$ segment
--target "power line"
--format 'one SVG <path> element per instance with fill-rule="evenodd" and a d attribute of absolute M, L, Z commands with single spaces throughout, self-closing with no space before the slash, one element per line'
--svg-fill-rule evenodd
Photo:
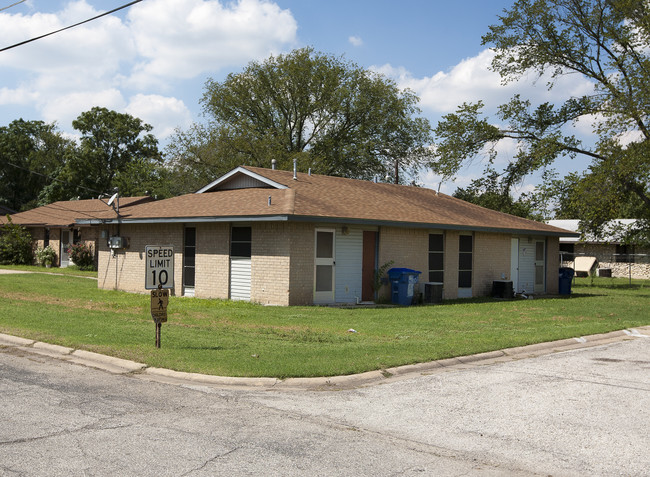
<path fill-rule="evenodd" d="M 0 8 L 0 11 L 2 11 L 10 8 L 26 1 L 27 0 L 21 0 L 19 1 L 14 3 L 6 7 Z"/>
<path fill-rule="evenodd" d="M 52 181 L 58 182 L 71 187 L 84 189 L 91 192 L 99 194 L 104 194 L 106 193 L 87 187 L 83 186 L 79 184 L 72 184 L 66 181 L 61 180 L 57 178 L 46 175 L 18 165 L 14 164 L 8 161 L 7 164 L 21 170 L 43 177 Z"/>
<path fill-rule="evenodd" d="M 142 1 L 143 0 L 136 0 L 129 3 L 86 20 L 60 29 L 37 37 L 17 43 L 13 45 L 0 49 L 0 53 L 1 52 L 26 44 L 46 37 L 75 27 L 89 22 L 131 6 Z"/>

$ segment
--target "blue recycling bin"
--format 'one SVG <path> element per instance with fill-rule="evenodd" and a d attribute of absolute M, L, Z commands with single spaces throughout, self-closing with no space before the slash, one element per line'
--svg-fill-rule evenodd
<path fill-rule="evenodd" d="M 392 268 L 387 271 L 391 285 L 391 302 L 394 304 L 398 304 L 404 306 L 409 306 L 413 303 L 413 299 L 415 294 L 415 286 L 418 282 L 418 278 L 421 273 L 422 272 L 406 268 Z"/>
<path fill-rule="evenodd" d="M 560 295 L 571 295 L 571 283 L 575 272 L 573 268 L 565 267 L 561 267 L 559 270 L 559 291 L 558 289 Z"/>

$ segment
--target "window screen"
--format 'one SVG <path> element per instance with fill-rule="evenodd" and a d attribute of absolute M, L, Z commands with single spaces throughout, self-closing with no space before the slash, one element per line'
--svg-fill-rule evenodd
<path fill-rule="evenodd" d="M 472 284 L 473 240 L 473 236 L 469 235 L 461 235 L 459 238 L 459 265 L 458 284 L 459 288 L 471 288 Z"/>
<path fill-rule="evenodd" d="M 232 227 L 231 236 L 231 248 L 230 253 L 231 257 L 250 258 L 252 250 L 251 244 L 252 240 L 252 231 L 251 227 Z"/>
<path fill-rule="evenodd" d="M 444 274 L 444 239 L 443 234 L 429 234 L 429 282 L 443 282 Z"/>
<path fill-rule="evenodd" d="M 186 227 L 184 237 L 183 271 L 183 285 L 186 287 L 195 287 L 195 268 L 196 246 L 196 228 L 192 227 Z"/>

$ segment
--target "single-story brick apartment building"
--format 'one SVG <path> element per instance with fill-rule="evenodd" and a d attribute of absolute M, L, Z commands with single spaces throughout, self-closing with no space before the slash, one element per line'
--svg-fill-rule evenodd
<path fill-rule="evenodd" d="M 72 264 L 67 251 L 72 244 L 85 243 L 91 246 L 95 253 L 95 262 L 97 262 L 98 243 L 100 238 L 100 228 L 77 224 L 76 219 L 92 218 L 100 214 L 115 214 L 113 205 L 108 205 L 109 199 L 94 199 L 59 201 L 22 212 L 11 214 L 12 223 L 25 227 L 31 234 L 35 248 L 44 248 L 50 245 L 56 253 L 56 259 L 53 266 L 66 267 Z M 121 205 L 125 211 L 130 206 L 154 200 L 150 197 L 144 196 L 140 197 L 125 197 L 120 199 Z M 7 216 L 0 216 L 0 226 L 8 222 Z"/>
<path fill-rule="evenodd" d="M 80 225 L 97 227 L 107 236 L 123 236 L 126 248 L 109 249 L 106 241 L 99 241 L 98 287 L 145 293 L 145 246 L 150 245 L 172 245 L 174 252 L 174 295 L 248 300 L 264 304 L 286 305 L 350 303 L 375 300 L 375 272 L 386 263 L 421 271 L 420 282 L 443 283 L 443 299 L 489 295 L 495 280 L 513 280 L 516 291 L 540 294 L 558 293 L 559 237 L 574 235 L 556 227 L 486 209 L 429 189 L 245 166 L 236 168 L 193 194 L 137 205 L 121 210 L 119 218 L 111 212 L 77 220 Z M 383 286 L 379 292 L 379 299 L 389 297 L 389 286 Z"/>

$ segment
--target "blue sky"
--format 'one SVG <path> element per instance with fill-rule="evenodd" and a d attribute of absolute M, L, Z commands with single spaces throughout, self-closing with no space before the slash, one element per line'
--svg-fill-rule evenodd
<path fill-rule="evenodd" d="M 543 81 L 525 81 L 501 87 L 498 76 L 488 70 L 491 52 L 481 45 L 481 37 L 512 2 L 499 0 L 466 0 L 454 2 L 435 0 L 268 0 L 221 1 L 215 0 L 145 0 L 118 13 L 44 39 L 0 53 L 0 126 L 17 119 L 55 121 L 61 130 L 72 135 L 71 120 L 96 105 L 135 115 L 154 126 L 154 132 L 163 146 L 176 127 L 183 129 L 201 119 L 199 102 L 206 78 L 223 79 L 228 73 L 240 71 L 248 62 L 308 45 L 324 53 L 340 55 L 364 67 L 378 70 L 419 94 L 423 113 L 435 125 L 442 115 L 453 111 L 462 102 L 483 99 L 491 110 L 517 92 L 539 101 L 583 93 L 590 85 L 579 78 L 568 78 L 549 93 Z M 128 0 L 29 0 L 0 12 L 0 48 L 73 24 L 125 4 Z M 449 193 L 480 175 L 483 167 L 477 163 L 463 170 L 454 184 L 443 184 L 442 191 Z M 514 144 L 499 144 L 501 166 L 514 156 Z M 437 187 L 439 179 L 429 172 L 420 177 L 426 186 Z M 576 161 L 561 165 L 562 172 L 584 168 L 586 162 Z M 0 0 L 0 9 L 10 5 L 17 0 Z M 521 187 L 522 191 L 531 189 L 534 179 Z M 579 125 L 586 134 L 590 125 Z"/>

